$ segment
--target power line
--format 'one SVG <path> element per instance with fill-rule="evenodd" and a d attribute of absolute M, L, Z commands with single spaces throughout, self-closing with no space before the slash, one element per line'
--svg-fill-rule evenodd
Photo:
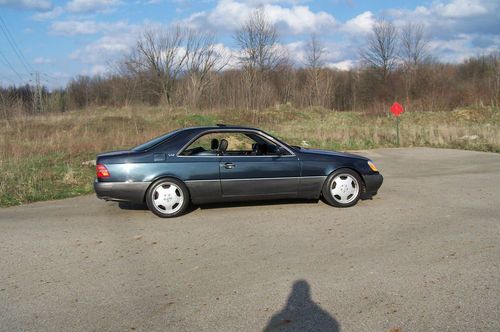
<path fill-rule="evenodd" d="M 53 80 L 57 82 L 57 80 L 49 75 L 42 73 L 36 71 L 33 67 L 27 60 L 23 53 L 19 47 L 15 39 L 7 25 L 4 19 L 0 15 L 0 29 L 7 40 L 18 59 L 28 74 L 32 79 L 29 80 L 29 82 L 35 82 L 35 88 L 34 95 L 35 99 L 40 95 L 41 97 L 41 93 L 39 93 L 41 82 L 40 75 L 47 77 L 43 80 L 48 83 L 49 83 L 47 79 Z M 8 65 L 16 74 L 22 81 L 24 81 L 19 73 L 15 69 L 2 53 L 2 56 Z M 43 107 L 40 108 L 43 110 Z"/>
<path fill-rule="evenodd" d="M 32 68 L 29 64 L 21 50 L 19 48 L 8 27 L 2 17 L 0 15 L 0 28 L 17 57 L 28 73 L 35 71 Z"/>
<path fill-rule="evenodd" d="M 2 57 L 4 61 L 3 61 L 16 75 L 21 81 L 25 81 L 20 74 L 16 70 L 12 65 L 1 51 L 0 52 L 0 57 Z"/>
<path fill-rule="evenodd" d="M 42 72 L 41 75 L 45 77 L 44 79 L 47 81 L 49 81 L 56 82 L 56 84 L 59 80 L 52 76 Z"/>

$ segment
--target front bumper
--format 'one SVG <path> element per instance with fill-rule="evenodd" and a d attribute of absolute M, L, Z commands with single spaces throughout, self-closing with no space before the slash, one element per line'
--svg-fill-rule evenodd
<path fill-rule="evenodd" d="M 371 195 L 376 195 L 378 190 L 381 186 L 383 182 L 383 176 L 379 173 L 373 173 L 375 174 L 363 175 L 363 179 L 365 184 L 365 193 Z"/>
<path fill-rule="evenodd" d="M 115 201 L 123 201 L 137 203 L 143 203 L 146 191 L 151 183 L 152 182 L 101 182 L 95 179 L 94 184 L 94 189 L 98 198 L 101 199 Z"/>

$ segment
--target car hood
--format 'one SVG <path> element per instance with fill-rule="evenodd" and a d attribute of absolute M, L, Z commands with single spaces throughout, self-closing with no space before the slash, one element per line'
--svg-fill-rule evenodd
<path fill-rule="evenodd" d="M 299 150 L 301 153 L 313 155 L 332 156 L 350 158 L 358 159 L 363 160 L 369 160 L 368 158 L 358 155 L 348 153 L 333 151 L 314 149 L 310 149 L 302 148 Z"/>

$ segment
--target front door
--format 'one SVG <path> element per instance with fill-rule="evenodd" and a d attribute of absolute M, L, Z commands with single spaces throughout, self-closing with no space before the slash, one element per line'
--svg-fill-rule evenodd
<path fill-rule="evenodd" d="M 265 157 L 253 156 L 223 156 L 220 165 L 220 173 L 222 193 L 223 197 L 246 196 L 288 196 L 293 197 L 297 196 L 299 180 L 299 164 L 296 156 Z"/>
<path fill-rule="evenodd" d="M 223 152 L 219 164 L 222 194 L 223 197 L 243 197 L 247 196 L 252 198 L 285 197 L 296 197 L 298 189 L 300 172 L 298 158 L 288 151 L 283 149 L 281 154 L 277 154 L 277 145 L 254 133 L 247 135 L 243 133 L 230 133 L 225 138 L 228 142 L 227 150 Z"/>

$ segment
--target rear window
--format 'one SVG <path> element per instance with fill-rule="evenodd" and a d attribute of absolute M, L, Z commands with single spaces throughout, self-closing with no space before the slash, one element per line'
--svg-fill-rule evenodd
<path fill-rule="evenodd" d="M 176 130 L 155 138 L 131 149 L 133 151 L 144 151 L 149 149 L 166 140 L 172 137 L 180 131 L 181 130 Z"/>

